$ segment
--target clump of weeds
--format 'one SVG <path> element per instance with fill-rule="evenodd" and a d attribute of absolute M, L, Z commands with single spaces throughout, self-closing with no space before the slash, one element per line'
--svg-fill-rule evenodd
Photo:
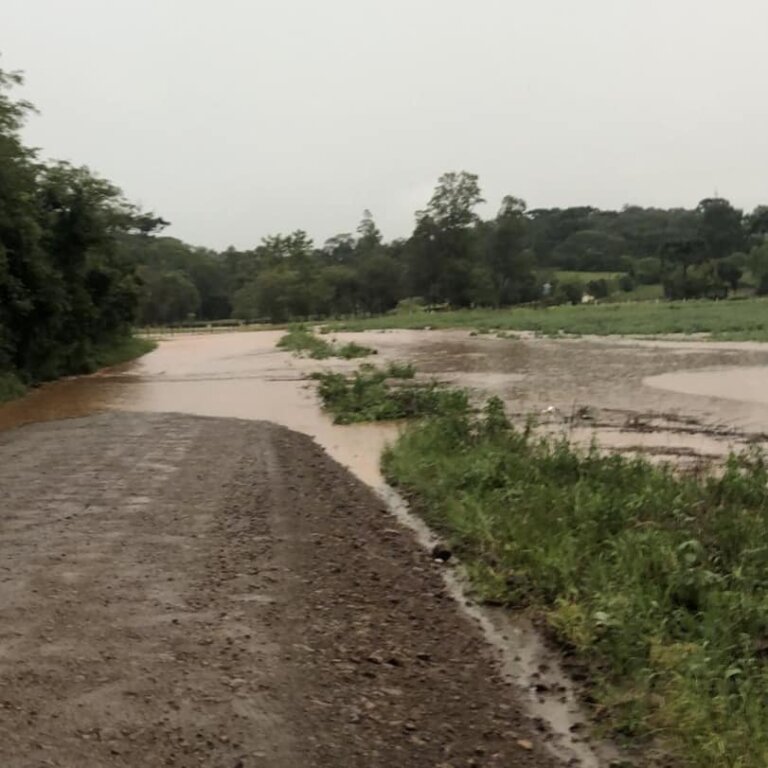
<path fill-rule="evenodd" d="M 282 349 L 292 352 L 297 355 L 309 357 L 313 359 L 324 359 L 335 357 L 346 359 L 353 359 L 370 356 L 376 354 L 376 350 L 351 342 L 340 346 L 318 337 L 314 333 L 302 326 L 294 326 L 278 341 L 277 346 Z"/>
<path fill-rule="evenodd" d="M 470 407 L 467 391 L 447 388 L 435 381 L 423 382 L 406 381 L 414 378 L 415 372 L 412 366 L 401 364 L 390 364 L 389 368 L 377 368 L 371 365 L 363 366 L 351 376 L 339 373 L 317 373 L 312 376 L 318 382 L 318 393 L 325 409 L 334 414 L 336 424 L 341 424 L 404 419 L 424 416 L 467 411 Z"/>

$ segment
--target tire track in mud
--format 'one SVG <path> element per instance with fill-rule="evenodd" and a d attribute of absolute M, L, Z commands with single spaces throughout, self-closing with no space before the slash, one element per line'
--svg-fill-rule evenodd
<path fill-rule="evenodd" d="M 506 684 L 480 630 L 462 614 L 446 592 L 436 565 L 369 490 L 332 460 L 310 439 L 268 423 L 126 413 L 34 425 L 0 434 L 0 764 L 9 768 L 126 766 L 293 766 L 551 766 L 542 735 L 520 709 L 513 687 Z"/>

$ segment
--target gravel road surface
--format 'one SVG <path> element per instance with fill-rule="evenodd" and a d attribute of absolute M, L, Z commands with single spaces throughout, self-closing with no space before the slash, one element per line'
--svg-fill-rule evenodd
<path fill-rule="evenodd" d="M 0 433 L 0 765 L 6 768 L 198 767 L 370 767 L 553 766 L 542 736 L 520 711 L 514 689 L 503 681 L 480 632 L 445 592 L 438 568 L 368 488 L 329 458 L 310 438 L 269 423 L 158 414 L 115 413 L 27 426 Z"/>

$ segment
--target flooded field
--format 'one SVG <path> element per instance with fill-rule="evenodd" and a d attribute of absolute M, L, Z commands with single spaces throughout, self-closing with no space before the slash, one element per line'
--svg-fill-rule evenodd
<path fill-rule="evenodd" d="M 749 343 L 705 343 L 698 341 L 640 341 L 599 338 L 560 340 L 526 336 L 510 339 L 471 335 L 464 331 L 388 331 L 337 335 L 339 342 L 354 340 L 378 349 L 377 362 L 400 360 L 414 363 L 420 374 L 471 389 L 480 397 L 495 393 L 504 400 L 511 414 L 521 420 L 534 413 L 543 428 L 586 444 L 594 438 L 603 448 L 689 462 L 725 455 L 730 450 L 765 441 L 768 430 L 768 345 Z M 177 336 L 160 342 L 158 349 L 138 362 L 92 376 L 66 380 L 43 386 L 21 400 L 0 407 L 0 429 L 36 421 L 79 416 L 107 410 L 166 412 L 272 421 L 310 435 L 334 457 L 371 486 L 381 485 L 378 463 L 382 447 L 396 436 L 398 427 L 389 423 L 338 427 L 319 408 L 308 374 L 318 370 L 354 370 L 357 361 L 300 359 L 275 348 L 280 331 Z"/>

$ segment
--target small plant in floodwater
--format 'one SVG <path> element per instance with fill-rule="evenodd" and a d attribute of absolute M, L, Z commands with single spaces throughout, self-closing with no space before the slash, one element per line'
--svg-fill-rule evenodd
<path fill-rule="evenodd" d="M 346 359 L 355 359 L 376 354 L 376 350 L 352 342 L 339 346 L 320 338 L 302 326 L 294 326 L 277 343 L 278 347 L 290 351 L 298 355 L 305 355 L 313 359 L 325 359 L 333 357 L 338 357 Z"/>
<path fill-rule="evenodd" d="M 541 614 L 557 638 L 590 670 L 592 691 L 603 722 L 638 745 L 653 737 L 679 764 L 725 768 L 763 768 L 768 762 L 768 467 L 762 454 L 755 451 L 731 457 L 721 475 L 685 476 L 647 461 L 574 448 L 567 441 L 541 437 L 510 425 L 499 400 L 491 400 L 478 417 L 466 411 L 442 414 L 409 427 L 383 457 L 386 476 L 407 492 L 416 507 L 461 557 L 480 595 L 496 603 L 527 607 Z"/>
<path fill-rule="evenodd" d="M 415 378 L 416 372 L 414 365 L 408 363 L 392 362 L 387 366 L 387 374 L 389 378 L 404 379 L 411 379 Z"/>
<path fill-rule="evenodd" d="M 373 348 L 360 345 L 354 342 L 351 342 L 335 349 L 333 356 L 345 359 L 355 359 L 369 356 L 377 354 L 377 351 Z"/>
<path fill-rule="evenodd" d="M 372 366 L 365 366 L 351 376 L 338 373 L 317 373 L 312 376 L 318 383 L 318 392 L 325 408 L 335 415 L 335 423 L 340 424 L 374 421 L 394 420 L 446 413 L 459 413 L 469 409 L 468 395 L 465 391 L 446 388 L 435 382 L 404 384 L 391 375 L 391 369 L 378 369 Z M 402 369 L 399 373 L 409 373 Z"/>
<path fill-rule="evenodd" d="M 298 355 L 305 355 L 315 359 L 324 359 L 332 356 L 333 349 L 330 343 L 317 337 L 313 333 L 302 326 L 293 326 L 277 343 L 278 347 L 292 352 Z"/>

